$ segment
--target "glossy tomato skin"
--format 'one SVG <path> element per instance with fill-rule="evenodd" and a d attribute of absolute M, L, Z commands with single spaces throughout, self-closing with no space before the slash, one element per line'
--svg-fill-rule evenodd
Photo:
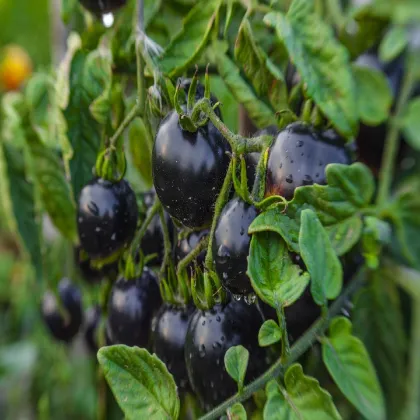
<path fill-rule="evenodd" d="M 92 353 L 96 354 L 99 348 L 98 341 L 97 333 L 100 320 L 101 316 L 101 311 L 99 305 L 95 305 L 87 310 L 85 317 L 85 324 L 84 337 L 87 347 Z"/>
<path fill-rule="evenodd" d="M 236 295 L 247 295 L 254 292 L 250 280 L 246 273 L 247 271 L 247 258 L 249 253 L 250 241 L 251 237 L 247 234 L 250 225 L 257 215 L 257 209 L 237 197 L 227 203 L 221 214 L 217 224 L 212 248 L 216 271 L 225 289 Z"/>
<path fill-rule="evenodd" d="M 130 346 L 146 347 L 149 342 L 151 323 L 154 314 L 160 306 L 161 302 L 161 298 L 157 278 L 155 274 L 150 270 L 145 268 L 141 276 L 132 280 L 127 280 L 121 276 L 114 285 L 111 291 L 108 303 L 108 310 L 107 331 L 110 341 L 114 344 L 123 344 Z"/>
<path fill-rule="evenodd" d="M 127 2 L 127 0 L 79 0 L 82 5 L 88 10 L 93 13 L 97 15 L 102 15 L 116 10 L 124 6 Z"/>
<path fill-rule="evenodd" d="M 203 238 L 209 235 L 209 229 L 205 229 L 200 231 L 192 231 L 188 236 L 184 238 L 179 240 L 175 249 L 175 257 L 177 262 L 181 261 L 184 258 L 196 247 Z M 197 257 L 196 261 L 201 268 L 203 268 L 206 255 L 206 248 Z"/>
<path fill-rule="evenodd" d="M 223 183 L 229 163 L 229 158 L 227 154 L 230 150 L 228 142 L 224 139 L 211 122 L 199 129 L 194 133 L 184 131 L 179 124 L 179 115 L 173 110 L 161 123 L 158 129 L 153 150 L 152 163 L 154 185 L 158 196 L 166 211 L 184 225 L 191 228 L 198 228 L 210 225 L 212 218 L 214 205 Z"/>
<path fill-rule="evenodd" d="M 232 346 L 241 345 L 248 349 L 250 356 L 245 383 L 251 381 L 265 370 L 268 364 L 266 349 L 258 346 L 258 331 L 263 322 L 263 318 L 255 305 L 248 305 L 242 301 L 232 300 L 225 305 L 217 305 L 207 311 L 195 310 L 188 328 L 185 346 L 185 358 L 190 384 L 204 409 L 208 410 L 230 397 L 237 391 L 237 385 L 225 370 L 224 357 L 227 350 Z"/>
<path fill-rule="evenodd" d="M 66 318 L 59 310 L 58 303 L 54 294 L 50 292 L 46 292 L 43 298 L 42 305 L 42 316 L 51 334 L 58 340 L 65 342 L 70 342 L 78 332 L 83 321 L 82 302 L 81 292 L 69 279 L 63 278 L 58 285 L 58 296 L 60 299 L 63 310 L 66 311 Z"/>
<path fill-rule="evenodd" d="M 102 259 L 111 256 L 129 245 L 134 236 L 138 218 L 138 209 L 135 195 L 127 181 L 123 180 L 115 183 L 99 178 L 95 178 L 84 187 L 80 194 L 78 205 L 78 230 L 81 246 L 91 259 Z"/>
<path fill-rule="evenodd" d="M 191 317 L 194 312 L 194 307 L 190 306 L 186 307 L 178 307 L 168 303 L 164 303 L 152 321 L 152 347 L 153 351 L 166 365 L 169 371 L 174 377 L 176 383 L 179 389 L 186 392 L 189 388 L 188 376 L 185 363 L 184 350 L 187 330 Z"/>
<path fill-rule="evenodd" d="M 302 186 L 316 184 L 326 184 L 325 167 L 331 163 L 350 164 L 352 160 L 351 154 L 343 140 L 337 136 L 333 141 L 331 132 L 324 133 L 316 131 L 310 126 L 302 122 L 296 122 L 289 125 L 278 134 L 271 148 L 267 165 L 266 196 L 280 195 L 289 200 L 293 198 L 295 188 Z"/>
<path fill-rule="evenodd" d="M 142 251 L 145 256 L 153 254 L 157 254 L 157 257 L 150 264 L 159 265 L 162 263 L 164 254 L 164 238 L 159 215 L 156 214 L 149 225 L 142 239 L 141 246 Z M 154 189 L 153 189 L 141 195 L 141 198 L 145 212 L 144 217 L 146 217 L 148 211 L 153 204 L 156 195 Z M 165 218 L 170 237 L 173 237 L 174 228 L 173 223 L 168 213 L 165 211 Z"/>

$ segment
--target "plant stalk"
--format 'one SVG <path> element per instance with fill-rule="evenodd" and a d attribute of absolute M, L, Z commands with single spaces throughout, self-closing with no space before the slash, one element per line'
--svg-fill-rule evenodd
<path fill-rule="evenodd" d="M 140 110 L 139 104 L 136 104 L 132 109 L 127 115 L 111 138 L 109 142 L 109 146 L 112 148 L 115 147 L 118 140 L 125 130 L 131 123 L 139 114 L 139 110 Z"/>

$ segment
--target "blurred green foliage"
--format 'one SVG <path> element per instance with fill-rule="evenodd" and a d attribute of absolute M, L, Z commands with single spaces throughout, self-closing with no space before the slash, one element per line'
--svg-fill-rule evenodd
<path fill-rule="evenodd" d="M 51 30 L 50 22 L 49 18 L 50 14 L 50 0 L 0 0 L 0 14 L 1 18 L 0 33 L 0 48 L 7 44 L 18 44 L 28 51 L 36 67 L 44 67 L 49 65 L 51 58 L 50 42 L 51 38 L 50 34 Z"/>

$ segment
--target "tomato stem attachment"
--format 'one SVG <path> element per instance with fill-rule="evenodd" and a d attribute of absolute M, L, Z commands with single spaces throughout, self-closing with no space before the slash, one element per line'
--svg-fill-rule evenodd
<path fill-rule="evenodd" d="M 291 347 L 289 355 L 285 362 L 282 357 L 275 362 L 267 371 L 252 382 L 243 388 L 242 392 L 236 394 L 221 404 L 205 415 L 200 418 L 200 420 L 211 420 L 216 419 L 225 414 L 227 409 L 236 403 L 244 401 L 251 397 L 253 393 L 264 387 L 266 383 L 273 379 L 283 376 L 289 366 L 302 356 L 325 331 L 328 328 L 330 320 L 339 313 L 347 300 L 351 296 L 364 284 L 364 272 L 360 272 L 349 284 L 340 296 L 330 307 L 327 318 L 320 317 L 307 332 Z"/>
<path fill-rule="evenodd" d="M 182 271 L 186 270 L 186 269 L 190 263 L 191 264 L 198 256 L 203 250 L 205 250 L 208 245 L 209 240 L 209 236 L 204 236 L 198 243 L 190 252 L 189 254 L 184 257 L 181 261 L 179 261 L 177 268 L 177 275 L 180 275 Z"/>

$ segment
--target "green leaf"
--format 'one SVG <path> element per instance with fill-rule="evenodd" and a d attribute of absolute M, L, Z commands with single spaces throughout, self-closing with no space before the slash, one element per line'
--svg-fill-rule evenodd
<path fill-rule="evenodd" d="M 257 44 L 252 29 L 251 25 L 248 19 L 244 19 L 241 25 L 235 44 L 235 49 L 234 51 L 236 62 L 241 65 L 246 77 L 251 81 L 256 93 L 260 97 L 268 97 L 271 104 L 274 109 L 279 110 L 287 107 L 287 91 L 286 86 L 282 72 L 271 61 L 264 51 Z"/>
<path fill-rule="evenodd" d="M 283 40 L 289 53 L 291 59 L 296 66 L 307 88 L 308 95 L 312 97 L 321 110 L 331 121 L 338 131 L 347 136 L 353 135 L 356 131 L 358 118 L 354 85 L 350 64 L 350 58 L 348 52 L 339 42 L 335 40 L 332 28 L 322 20 L 315 10 L 314 2 L 305 0 L 294 0 L 286 16 L 276 12 L 271 12 L 264 17 L 264 22 L 275 29 L 279 38 Z"/>
<path fill-rule="evenodd" d="M 42 281 L 42 255 L 40 219 L 37 213 L 37 209 L 35 195 L 35 188 L 30 176 L 29 166 L 27 160 L 26 150 L 23 151 L 12 144 L 8 142 L 4 142 L 0 152 L 0 163 L 2 204 L 6 211 L 7 216 L 13 230 L 18 233 L 35 269 L 36 277 L 38 281 Z"/>
<path fill-rule="evenodd" d="M 301 256 L 309 272 L 311 279 L 311 292 L 315 302 L 319 305 L 326 305 L 328 299 L 335 299 L 339 294 L 341 290 L 343 281 L 343 273 L 341 264 L 332 246 L 327 233 L 314 212 L 309 209 L 305 209 L 301 215 L 301 226 L 299 240 Z"/>
<path fill-rule="evenodd" d="M 180 75 L 192 64 L 195 62 L 207 43 L 210 33 L 223 0 L 209 0 L 205 2 L 200 2 L 192 8 L 184 20 L 182 29 L 175 37 L 165 51 L 160 60 L 159 65 L 162 72 L 172 77 Z"/>
<path fill-rule="evenodd" d="M 236 65 L 225 53 L 218 43 L 214 43 L 208 53 L 212 63 L 216 65 L 219 74 L 230 91 L 237 101 L 244 106 L 253 122 L 258 128 L 262 128 L 276 124 L 276 120 L 275 115 L 271 108 L 263 102 L 256 96 L 251 87 L 245 82 L 240 73 L 240 69 Z"/>
<path fill-rule="evenodd" d="M 224 359 L 226 370 L 231 377 L 237 382 L 239 391 L 241 391 L 243 387 L 244 380 L 249 360 L 249 352 L 246 348 L 241 345 L 237 345 L 239 346 L 234 346 L 228 349 L 225 354 Z"/>
<path fill-rule="evenodd" d="M 295 302 L 303 293 L 309 282 L 309 277 L 308 273 L 302 271 L 299 266 L 293 264 L 286 244 L 282 238 L 277 234 L 273 232 L 261 232 L 252 235 L 249 258 L 248 256 L 248 274 L 251 280 L 253 288 L 261 299 L 271 306 L 278 309 L 289 306 Z"/>
<path fill-rule="evenodd" d="M 16 147 L 23 148 L 26 141 L 26 136 L 22 120 L 22 116 L 26 111 L 26 105 L 24 97 L 21 93 L 9 92 L 2 97 L 1 104 L 2 109 L 1 134 L 2 139 L 12 142 Z"/>
<path fill-rule="evenodd" d="M 372 216 L 366 216 L 364 221 L 365 225 L 362 238 L 363 252 L 363 256 L 365 257 L 366 265 L 373 270 L 377 269 L 380 263 L 379 259 L 381 252 L 382 246 L 390 242 L 391 234 L 391 227 L 389 223 Z"/>
<path fill-rule="evenodd" d="M 408 42 L 407 32 L 405 28 L 400 26 L 394 26 L 387 32 L 382 41 L 379 47 L 379 56 L 380 60 L 384 62 L 388 62 L 394 59 L 402 53 Z"/>
<path fill-rule="evenodd" d="M 150 187 L 152 186 L 152 165 L 151 158 L 152 154 L 151 147 L 153 140 L 149 132 L 141 118 L 136 118 L 132 123 L 129 130 L 129 148 L 134 165 L 138 171 L 146 185 Z"/>
<path fill-rule="evenodd" d="M 340 420 L 341 418 L 332 400 L 331 396 L 327 391 L 320 387 L 319 382 L 314 378 L 304 375 L 301 364 L 294 364 L 288 368 L 284 377 L 285 389 L 281 388 L 274 380 L 268 383 L 266 389 L 268 399 L 264 409 L 264 420 Z"/>
<path fill-rule="evenodd" d="M 342 256 L 352 249 L 354 245 L 358 242 L 361 236 L 362 232 L 363 224 L 362 220 L 359 216 L 355 215 L 336 224 L 328 226 L 325 228 L 328 234 L 329 238 L 337 256 Z"/>
<path fill-rule="evenodd" d="M 355 63 L 352 67 L 357 96 L 357 106 L 360 119 L 365 123 L 369 125 L 378 125 L 388 118 L 393 99 L 391 87 L 384 73 L 378 70 L 364 66 L 360 66 Z"/>
<path fill-rule="evenodd" d="M 277 323 L 273 320 L 268 320 L 264 322 L 259 331 L 258 338 L 259 345 L 262 347 L 266 347 L 271 345 L 281 340 L 282 333 L 281 329 Z"/>
<path fill-rule="evenodd" d="M 400 121 L 401 126 L 406 140 L 413 149 L 420 150 L 420 121 L 419 117 L 420 113 L 420 97 L 416 97 L 407 104 Z"/>
<path fill-rule="evenodd" d="M 397 419 L 402 417 L 401 411 L 403 407 L 401 403 L 404 399 L 406 388 L 406 367 L 405 363 L 406 357 L 407 339 L 404 327 L 400 297 L 400 292 L 397 287 L 395 280 L 406 280 L 409 276 L 406 269 L 395 265 L 391 266 L 387 265 L 371 274 L 366 285 L 354 298 L 354 307 L 352 311 L 354 334 L 362 340 L 372 360 L 377 372 L 379 380 L 386 396 L 386 401 L 388 418 Z M 418 281 L 418 290 L 420 293 L 420 277 L 417 273 Z"/>
<path fill-rule="evenodd" d="M 297 222 L 285 215 L 279 207 L 274 207 L 260 214 L 252 223 L 249 228 L 248 233 L 253 234 L 258 232 L 269 231 L 276 232 L 284 239 L 290 250 L 299 253 L 299 226 Z"/>
<path fill-rule="evenodd" d="M 395 249 L 404 259 L 407 262 L 417 269 L 420 269 L 420 241 L 418 240 L 420 233 L 420 219 L 418 216 L 420 213 L 420 197 L 418 192 L 420 187 L 420 183 L 416 177 L 412 182 L 407 182 L 397 191 L 389 208 L 385 209 L 383 217 L 391 220 L 394 227 L 395 235 L 396 239 L 395 244 Z"/>
<path fill-rule="evenodd" d="M 160 420 L 161 419 L 177 419 L 179 415 L 180 405 L 175 382 L 165 366 L 156 355 L 149 355 L 148 350 L 122 345 L 101 348 L 98 353 L 98 360 L 117 401 L 128 420 L 144 418 Z"/>
<path fill-rule="evenodd" d="M 394 264 L 386 264 L 387 275 L 398 283 L 409 294 L 414 298 L 420 300 L 420 271 L 404 266 Z"/>
<path fill-rule="evenodd" d="M 246 411 L 244 407 L 241 403 L 237 403 L 233 405 L 227 410 L 227 416 L 229 420 L 247 420 L 247 416 Z"/>
<path fill-rule="evenodd" d="M 110 56 L 100 50 L 96 50 L 87 55 L 83 52 L 77 50 L 72 61 L 70 76 L 70 97 L 68 105 L 65 111 L 65 116 L 68 127 L 68 137 L 74 153 L 69 163 L 74 194 L 77 199 L 82 188 L 92 177 L 92 172 L 101 143 L 104 130 L 90 112 L 90 105 L 110 88 L 112 74 Z"/>
<path fill-rule="evenodd" d="M 339 388 L 347 398 L 366 419 L 373 420 L 384 420 L 386 416 L 384 399 L 382 393 L 374 368 L 368 353 L 361 340 L 352 335 L 352 326 L 350 321 L 344 317 L 337 317 L 331 321 L 329 332 L 329 337 L 322 340 L 322 350 L 323 360 L 330 374 Z"/>
<path fill-rule="evenodd" d="M 289 203 L 288 210 L 288 215 L 297 218 L 300 216 L 300 212 L 305 208 L 311 208 L 316 212 L 322 224 L 326 226 L 335 224 L 352 216 L 357 212 L 367 206 L 372 200 L 375 189 L 375 185 L 373 176 L 369 169 L 363 163 L 355 163 L 351 165 L 333 164 L 328 165 L 326 169 L 327 186 L 315 185 L 299 187 L 295 190 L 294 199 Z"/>
<path fill-rule="evenodd" d="M 76 209 L 70 186 L 66 179 L 63 167 L 57 153 L 45 146 L 35 138 L 29 141 L 30 150 L 33 161 L 33 166 L 40 190 L 42 199 L 44 206 L 56 228 L 67 238 L 72 241 L 75 241 L 77 237 L 76 216 Z"/>

